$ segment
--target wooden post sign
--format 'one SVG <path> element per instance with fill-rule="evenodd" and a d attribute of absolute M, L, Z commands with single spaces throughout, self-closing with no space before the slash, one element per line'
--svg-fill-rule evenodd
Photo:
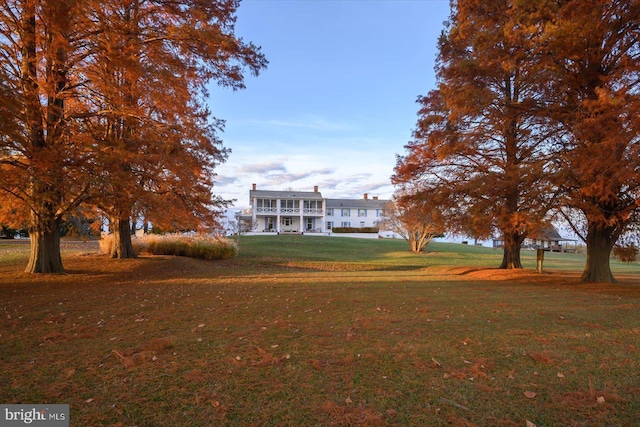
<path fill-rule="evenodd" d="M 536 269 L 538 273 L 542 273 L 543 271 L 544 251 L 544 249 L 537 249 L 537 260 Z"/>

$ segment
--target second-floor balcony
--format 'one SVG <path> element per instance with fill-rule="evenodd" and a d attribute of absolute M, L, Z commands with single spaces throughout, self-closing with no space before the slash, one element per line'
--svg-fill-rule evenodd
<path fill-rule="evenodd" d="M 281 214 L 299 214 L 301 209 L 293 207 L 295 208 L 281 208 L 280 211 Z"/>
<path fill-rule="evenodd" d="M 277 213 L 277 208 L 275 207 L 257 207 L 256 209 L 256 213 L 260 214 L 264 214 L 273 213 L 273 214 Z"/>
<path fill-rule="evenodd" d="M 297 207 L 289 208 L 285 208 L 283 207 L 279 209 L 275 207 L 258 207 L 254 209 L 257 215 L 274 215 L 279 213 L 282 215 L 299 215 L 301 212 L 301 209 Z M 321 216 L 324 211 L 322 208 L 303 208 L 302 213 L 305 215 L 317 215 Z"/>
<path fill-rule="evenodd" d="M 304 208 L 304 214 L 313 214 L 322 215 L 323 213 L 323 209 L 321 208 Z"/>

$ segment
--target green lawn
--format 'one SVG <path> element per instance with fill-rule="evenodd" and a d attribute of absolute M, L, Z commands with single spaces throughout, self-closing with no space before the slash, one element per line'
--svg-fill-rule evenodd
<path fill-rule="evenodd" d="M 350 266 L 361 268 L 395 269 L 400 268 L 421 268 L 431 266 L 468 266 L 494 268 L 501 264 L 503 250 L 479 246 L 439 242 L 430 242 L 424 254 L 416 255 L 408 251 L 408 244 L 403 239 L 358 239 L 343 237 L 320 237 L 314 236 L 284 235 L 278 236 L 268 235 L 266 236 L 245 236 L 239 241 L 242 248 L 240 257 L 268 264 L 293 262 L 299 264 L 304 262 Z M 559 270 L 581 272 L 584 267 L 586 258 L 584 254 L 545 252 L 543 267 L 549 271 Z M 612 259 L 611 266 L 614 273 L 629 274 L 640 274 L 640 263 L 625 264 Z M 521 255 L 524 269 L 536 270 L 536 251 L 523 249 Z"/>
<path fill-rule="evenodd" d="M 539 426 L 631 426 L 640 418 L 640 272 L 637 264 L 611 263 L 621 282 L 613 285 L 578 284 L 577 280 L 584 264 L 584 255 L 545 253 L 545 273 L 496 271 L 502 254 L 488 248 L 443 243 L 430 245 L 428 254 L 411 254 L 403 241 L 306 236 L 242 236 L 238 259 L 216 262 L 170 257 L 144 257 L 134 260 L 111 260 L 91 254 L 88 247 L 74 246 L 62 252 L 68 275 L 35 276 L 22 273 L 29 248 L 0 252 L 0 401 L 7 403 L 70 403 L 72 425 L 152 426 L 167 425 L 293 426 L 308 425 L 524 426 L 527 420 Z M 522 251 L 526 268 L 535 269 L 535 253 Z"/>

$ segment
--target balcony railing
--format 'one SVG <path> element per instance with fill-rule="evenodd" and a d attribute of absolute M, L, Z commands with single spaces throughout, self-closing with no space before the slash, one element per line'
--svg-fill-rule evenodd
<path fill-rule="evenodd" d="M 323 213 L 323 209 L 321 208 L 305 208 L 304 211 L 305 214 L 321 214 Z"/>
<path fill-rule="evenodd" d="M 255 210 L 257 214 L 274 214 L 278 213 L 278 209 L 274 207 L 257 207 Z M 303 208 L 303 214 L 309 214 L 322 215 L 324 211 L 322 208 Z M 300 208 L 280 208 L 280 214 L 298 214 L 301 212 Z"/>
<path fill-rule="evenodd" d="M 256 209 L 256 213 L 277 213 L 277 208 L 273 207 L 257 207 Z"/>
<path fill-rule="evenodd" d="M 280 211 L 280 213 L 290 214 L 293 213 L 299 213 L 300 211 L 300 209 L 298 208 L 281 208 Z"/>

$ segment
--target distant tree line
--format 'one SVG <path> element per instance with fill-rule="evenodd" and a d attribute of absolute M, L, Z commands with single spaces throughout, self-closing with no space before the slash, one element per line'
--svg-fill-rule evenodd
<path fill-rule="evenodd" d="M 26 271 L 36 273 L 64 272 L 60 254 L 60 233 L 64 219 L 76 215 L 107 218 L 114 235 L 112 257 L 132 257 L 131 224 L 142 218 L 166 230 L 192 229 L 216 225 L 219 214 L 229 202 L 214 195 L 215 167 L 226 160 L 230 150 L 223 147 L 218 135 L 224 123 L 212 117 L 206 106 L 207 84 L 213 82 L 235 89 L 242 89 L 244 70 L 257 74 L 267 63 L 259 48 L 235 36 L 234 27 L 239 0 L 111 0 L 3 0 L 0 9 L 0 224 L 18 228 L 27 227 L 31 238 L 31 254 Z"/>
<path fill-rule="evenodd" d="M 436 70 L 437 88 L 417 100 L 420 106 L 417 126 L 404 154 L 398 157 L 393 179 L 401 198 L 418 200 L 436 208 L 446 230 L 481 238 L 486 238 L 497 233 L 505 243 L 501 268 L 521 268 L 520 249 L 526 236 L 555 218 L 566 220 L 587 245 L 587 260 L 581 280 L 589 282 L 614 282 L 609 262 L 612 250 L 618 239 L 638 224 L 640 202 L 640 2 L 624 0 L 475 1 L 459 0 L 452 3 L 451 15 L 439 40 Z"/>

